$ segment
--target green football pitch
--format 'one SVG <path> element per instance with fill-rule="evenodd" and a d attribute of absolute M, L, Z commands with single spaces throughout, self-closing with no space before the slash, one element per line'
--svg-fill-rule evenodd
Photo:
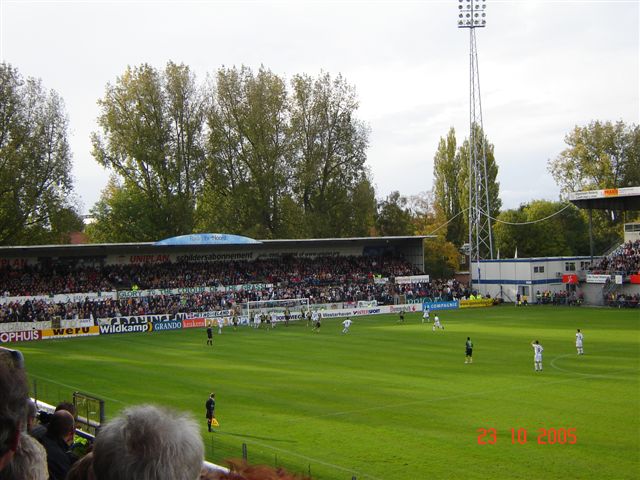
<path fill-rule="evenodd" d="M 222 464 L 225 458 L 241 458 L 244 443 L 250 462 L 277 465 L 321 479 L 382 479 L 386 480 L 455 479 L 614 479 L 639 478 L 640 466 L 640 315 L 638 310 L 505 306 L 490 308 L 438 312 L 446 330 L 433 332 L 431 324 L 422 324 L 420 313 L 408 314 L 404 324 L 397 323 L 398 315 L 355 317 L 349 335 L 341 335 L 341 319 L 325 320 L 318 334 L 301 322 L 270 331 L 227 327 L 208 348 L 203 329 L 143 334 L 126 334 L 19 344 L 31 381 L 35 383 L 40 398 L 50 403 L 69 398 L 77 390 L 105 399 L 108 419 L 130 404 L 153 403 L 191 412 L 201 425 L 207 460 Z M 204 404 L 211 390 L 216 392 L 216 414 L 221 426 L 213 433 L 207 433 Z M 544 372 L 534 373 L 532 341 L 538 339 L 544 348 Z M 585 356 L 576 356 L 575 334 L 578 327 L 583 330 Z M 468 335 L 474 343 L 473 364 L 465 364 L 464 345 Z"/>

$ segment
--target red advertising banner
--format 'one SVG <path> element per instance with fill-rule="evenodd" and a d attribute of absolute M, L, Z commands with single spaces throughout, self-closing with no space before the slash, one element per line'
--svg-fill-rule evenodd
<path fill-rule="evenodd" d="M 566 274 L 562 276 L 562 282 L 566 284 L 577 284 L 579 283 L 578 276 L 574 274 Z"/>
<path fill-rule="evenodd" d="M 191 319 L 186 319 L 182 320 L 182 328 L 186 329 L 187 328 L 201 328 L 205 327 L 205 318 L 193 318 Z"/>
<path fill-rule="evenodd" d="M 630 275 L 630 283 L 635 284 L 640 284 L 640 274 L 633 274 L 635 275 Z"/>

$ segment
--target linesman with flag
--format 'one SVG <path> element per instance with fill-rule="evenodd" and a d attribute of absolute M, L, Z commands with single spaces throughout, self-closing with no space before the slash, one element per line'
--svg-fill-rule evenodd
<path fill-rule="evenodd" d="M 212 426 L 218 427 L 220 425 L 215 418 L 215 393 L 211 393 L 209 399 L 207 400 L 205 405 L 206 409 L 206 416 L 207 420 L 208 430 L 210 433 L 212 430 Z"/>

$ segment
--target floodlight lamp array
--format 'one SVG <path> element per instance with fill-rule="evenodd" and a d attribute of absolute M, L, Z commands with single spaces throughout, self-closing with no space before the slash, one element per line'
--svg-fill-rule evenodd
<path fill-rule="evenodd" d="M 486 0 L 459 0 L 458 11 L 458 28 L 467 28 L 486 27 Z"/>

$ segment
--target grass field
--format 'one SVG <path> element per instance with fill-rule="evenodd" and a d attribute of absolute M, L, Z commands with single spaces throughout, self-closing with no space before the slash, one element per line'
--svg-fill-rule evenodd
<path fill-rule="evenodd" d="M 326 320 L 318 335 L 301 323 L 270 331 L 226 328 L 221 336 L 216 335 L 214 348 L 207 347 L 204 330 L 117 335 L 21 344 L 30 378 L 37 382 L 40 397 L 53 403 L 79 389 L 106 399 L 108 418 L 127 405 L 150 402 L 190 411 L 201 424 L 208 460 L 220 463 L 225 458 L 241 456 L 241 443 L 246 443 L 250 462 L 276 464 L 322 479 L 380 479 L 391 480 L 450 479 L 632 479 L 640 476 L 640 316 L 638 311 L 608 309 L 504 306 L 492 308 L 439 312 L 446 331 L 432 332 L 431 325 L 423 325 L 418 313 L 408 315 L 405 325 L 396 323 L 397 315 L 355 317 L 350 335 L 340 335 L 340 320 Z M 539 429 L 576 429 L 576 444 L 538 444 Z M 206 433 L 204 404 L 210 391 L 217 392 L 217 416 L 221 425 L 216 433 Z M 544 373 L 534 373 L 531 343 L 536 338 L 544 347 Z M 478 428 L 496 429 L 496 444 L 478 445 Z M 575 355 L 575 328 L 581 328 L 585 337 L 585 356 Z M 467 335 L 474 341 L 474 364 L 464 364 L 464 345 Z M 511 429 L 527 429 L 527 443 L 512 444 Z"/>

